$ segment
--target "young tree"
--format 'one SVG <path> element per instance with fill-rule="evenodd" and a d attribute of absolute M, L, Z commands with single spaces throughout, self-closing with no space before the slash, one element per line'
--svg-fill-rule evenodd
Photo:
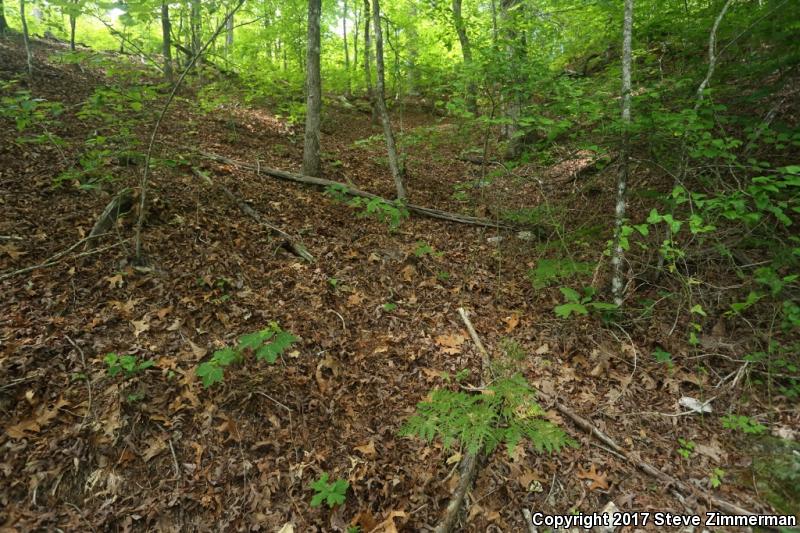
<path fill-rule="evenodd" d="M 467 70 L 466 76 L 468 80 L 466 88 L 466 102 L 468 111 L 474 114 L 477 114 L 476 88 L 475 83 L 471 80 L 472 74 L 470 71 L 472 66 L 472 54 L 471 47 L 462 14 L 462 0 L 452 0 L 453 21 L 460 42 L 463 58 L 464 66 Z"/>
<path fill-rule="evenodd" d="M 320 133 L 321 111 L 321 90 L 320 57 L 321 40 L 320 33 L 321 0 L 309 0 L 308 5 L 307 47 L 306 62 L 306 87 L 307 97 L 305 135 L 303 162 L 303 173 L 312 176 L 320 176 Z"/>
<path fill-rule="evenodd" d="M 173 82 L 173 70 L 171 50 L 171 25 L 169 13 L 169 4 L 167 0 L 162 0 L 161 9 L 162 39 L 162 53 L 164 57 L 164 72 L 166 80 L 171 83 Z"/>
<path fill-rule="evenodd" d="M 26 0 L 20 0 L 20 14 L 23 33 L 23 38 L 26 54 L 27 67 L 28 75 L 33 77 L 32 56 L 25 9 L 26 5 Z"/>
<path fill-rule="evenodd" d="M 350 64 L 350 60 L 347 36 L 347 28 L 348 6 L 347 0 L 344 0 L 342 22 L 343 40 L 345 59 L 346 87 L 345 93 L 347 98 L 350 98 L 351 94 Z"/>
<path fill-rule="evenodd" d="M 370 36 L 370 27 L 372 18 L 370 0 L 364 0 L 364 59 L 365 83 L 368 97 L 370 101 L 372 112 L 372 122 L 377 124 L 378 116 L 378 111 L 375 99 L 375 90 L 372 83 L 371 74 L 372 52 Z"/>
<path fill-rule="evenodd" d="M 376 68 L 377 80 L 374 100 L 382 122 L 387 148 L 390 169 L 395 185 L 397 193 L 397 199 L 402 200 L 406 198 L 406 193 L 401 170 L 399 166 L 396 147 L 391 124 L 385 100 L 385 85 L 382 32 L 379 0 L 373 0 L 373 22 L 375 37 L 376 59 Z"/>
<path fill-rule="evenodd" d="M 618 179 L 615 215 L 615 228 L 611 263 L 613 271 L 612 278 L 612 292 L 615 305 L 621 305 L 623 300 L 624 284 L 622 266 L 624 255 L 622 244 L 622 230 L 625 218 L 626 208 L 626 191 L 628 179 L 629 167 L 630 146 L 629 132 L 631 120 L 631 74 L 632 38 L 633 10 L 633 0 L 625 0 L 624 6 L 622 61 L 622 86 L 621 90 L 622 108 L 621 114 L 623 134 L 622 139 L 621 165 Z"/>
<path fill-rule="evenodd" d="M 505 128 L 505 135 L 507 143 L 506 158 L 515 159 L 521 155 L 523 147 L 523 141 L 519 126 L 519 122 L 522 110 L 522 104 L 520 94 L 522 82 L 520 78 L 521 61 L 524 51 L 519 41 L 519 35 L 516 29 L 516 12 L 521 0 L 501 0 L 501 10 L 503 21 L 502 26 L 506 43 L 506 54 L 512 70 L 511 78 L 508 82 L 507 92 L 505 96 L 505 112 L 509 122 Z"/>
<path fill-rule="evenodd" d="M 191 42 L 191 48 L 193 55 L 197 56 L 201 45 L 201 32 L 202 28 L 201 11 L 201 5 L 200 0 L 191 0 L 190 9 L 190 20 Z"/>

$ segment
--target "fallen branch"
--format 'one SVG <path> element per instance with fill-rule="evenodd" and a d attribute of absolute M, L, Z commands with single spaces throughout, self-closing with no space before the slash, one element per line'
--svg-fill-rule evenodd
<path fill-rule="evenodd" d="M 453 530 L 456 525 L 467 493 L 472 486 L 476 477 L 482 453 L 482 449 L 475 453 L 466 453 L 459 466 L 459 482 L 446 508 L 444 515 L 435 529 L 433 533 L 448 533 Z M 458 312 L 479 352 L 482 361 L 481 388 L 489 381 L 490 368 L 489 355 L 477 334 L 464 308 L 459 308 Z"/>
<path fill-rule="evenodd" d="M 194 174 L 199 177 L 210 186 L 215 185 L 220 188 L 227 197 L 243 212 L 268 230 L 272 234 L 277 236 L 283 240 L 282 246 L 296 255 L 304 259 L 310 263 L 314 263 L 314 258 L 302 244 L 296 242 L 290 235 L 279 228 L 268 223 L 261 215 L 222 184 L 213 182 L 210 177 L 204 174 L 197 169 L 193 169 Z"/>
<path fill-rule="evenodd" d="M 74 243 L 70 246 L 47 259 L 44 262 L 0 275 L 0 282 L 18 275 L 29 272 L 34 270 L 51 266 L 58 263 L 62 258 L 81 245 L 95 238 L 101 237 L 103 235 L 97 235 L 95 236 L 88 236 Z M 75 257 L 80 257 L 94 253 L 98 253 L 108 248 L 98 250 L 79 254 Z"/>
<path fill-rule="evenodd" d="M 670 486 L 674 487 L 680 492 L 686 495 L 698 495 L 710 505 L 732 514 L 746 516 L 753 516 L 757 514 L 714 496 L 698 488 L 691 487 L 675 478 L 659 470 L 648 463 L 631 457 L 616 442 L 590 422 L 563 405 L 548 398 L 546 394 L 539 391 L 537 395 L 552 402 L 557 411 L 571 419 L 577 425 L 598 439 L 639 469 Z"/>
<path fill-rule="evenodd" d="M 343 193 L 358 197 L 373 199 L 377 198 L 388 202 L 392 201 L 379 196 L 336 181 L 324 179 L 262 166 L 256 166 L 209 152 L 197 151 L 198 154 L 207 159 L 234 166 L 261 174 L 265 174 L 277 178 L 295 182 L 326 187 L 334 186 L 340 188 Z M 406 204 L 406 209 L 417 214 L 431 218 L 439 219 L 464 224 L 485 227 L 513 229 L 511 225 L 483 218 L 469 216 L 411 204 Z"/>

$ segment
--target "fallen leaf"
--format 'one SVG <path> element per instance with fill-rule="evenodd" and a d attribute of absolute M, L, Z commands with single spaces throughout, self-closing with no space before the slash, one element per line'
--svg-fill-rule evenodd
<path fill-rule="evenodd" d="M 607 475 L 601 472 L 597 472 L 594 464 L 593 463 L 588 471 L 584 471 L 579 469 L 576 475 L 579 479 L 590 480 L 592 481 L 588 489 L 590 492 L 598 489 L 607 490 L 609 486 L 607 479 Z"/>
<path fill-rule="evenodd" d="M 407 513 L 400 511 L 392 511 L 388 514 L 386 519 L 374 527 L 371 531 L 371 533 L 397 533 L 398 531 L 397 527 L 393 521 L 397 518 L 407 518 Z"/>
<path fill-rule="evenodd" d="M 123 278 L 122 274 L 117 274 L 103 279 L 108 282 L 111 289 L 117 288 L 122 286 L 123 282 Z"/>
<path fill-rule="evenodd" d="M 290 522 L 286 522 L 278 531 L 277 529 L 277 533 L 294 533 L 294 527 L 292 523 Z"/>
<path fill-rule="evenodd" d="M 375 446 L 374 441 L 370 440 L 369 442 L 361 446 L 357 446 L 354 448 L 368 458 L 372 458 L 376 456 L 376 450 Z"/>
<path fill-rule="evenodd" d="M 549 344 L 545 343 L 537 349 L 534 353 L 537 355 L 543 355 L 549 353 L 550 349 Z"/>
<path fill-rule="evenodd" d="M 207 353 L 207 349 L 201 347 L 196 344 L 189 339 L 186 339 L 190 346 L 193 354 L 197 360 L 203 358 Z"/>
<path fill-rule="evenodd" d="M 442 347 L 442 352 L 446 354 L 456 354 L 460 353 L 460 346 L 466 341 L 466 337 L 460 334 L 449 334 L 447 335 L 440 335 L 435 338 L 435 342 Z"/>
<path fill-rule="evenodd" d="M 519 322 L 519 315 L 515 313 L 503 319 L 506 324 L 506 333 L 510 333 L 518 326 Z"/>
<path fill-rule="evenodd" d="M 347 305 L 349 306 L 353 306 L 360 305 L 364 299 L 364 297 L 361 293 L 357 292 L 355 292 L 348 297 L 347 301 Z"/>
<path fill-rule="evenodd" d="M 137 321 L 130 321 L 134 328 L 134 336 L 138 338 L 140 334 L 149 330 L 150 329 L 149 316 L 145 315 L 141 320 Z"/>
<path fill-rule="evenodd" d="M 408 265 L 401 270 L 401 271 L 404 281 L 411 282 L 413 278 L 416 273 L 416 270 L 413 265 Z"/>
<path fill-rule="evenodd" d="M 165 438 L 162 436 L 157 436 L 149 441 L 147 449 L 143 452 L 142 457 L 145 462 L 148 462 L 154 457 L 166 450 L 167 446 L 165 442 Z"/>

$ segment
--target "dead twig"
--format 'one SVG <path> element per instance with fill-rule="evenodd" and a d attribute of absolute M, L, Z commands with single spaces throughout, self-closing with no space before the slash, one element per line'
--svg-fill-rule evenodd
<path fill-rule="evenodd" d="M 66 340 L 78 351 L 81 360 L 83 371 L 86 377 L 88 393 L 88 404 L 81 423 L 81 427 L 85 426 L 88 417 L 92 410 L 93 404 L 93 393 L 91 379 L 91 375 L 87 366 L 84 352 L 69 336 L 65 336 Z"/>
<path fill-rule="evenodd" d="M 21 274 L 48 267 L 58 263 L 63 258 L 68 254 L 81 245 L 93 239 L 101 237 L 103 235 L 90 235 L 74 243 L 65 249 L 57 253 L 44 261 L 44 262 L 0 275 L 0 281 L 3 281 Z M 105 249 L 100 249 L 91 252 L 79 254 L 75 257 L 79 257 L 93 253 L 98 253 Z"/>

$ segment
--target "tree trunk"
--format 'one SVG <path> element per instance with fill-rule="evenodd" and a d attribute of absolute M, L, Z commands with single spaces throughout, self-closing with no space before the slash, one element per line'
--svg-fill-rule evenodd
<path fill-rule="evenodd" d="M 307 49 L 306 60 L 306 86 L 307 98 L 303 168 L 304 175 L 320 176 L 320 143 L 321 99 L 320 50 L 321 43 L 320 30 L 321 0 L 309 0 L 308 7 Z"/>
<path fill-rule="evenodd" d="M 347 39 L 347 25 L 348 7 L 347 0 L 344 0 L 344 6 L 342 22 L 343 35 L 343 39 L 345 59 L 346 83 L 346 89 L 345 94 L 348 99 L 351 95 L 350 65 L 349 49 Z"/>
<path fill-rule="evenodd" d="M 6 19 L 4 13 L 4 4 L 3 0 L 0 0 L 0 36 L 4 35 L 8 27 Z"/>
<path fill-rule="evenodd" d="M 75 52 L 75 39 L 76 25 L 77 17 L 73 14 L 69 14 L 70 36 L 70 50 Z"/>
<path fill-rule="evenodd" d="M 404 200 L 406 196 L 402 173 L 398 163 L 398 157 L 392 128 L 385 100 L 384 89 L 385 80 L 384 73 L 383 48 L 379 0 L 373 0 L 373 23 L 375 36 L 376 58 L 376 71 L 377 75 L 375 95 L 374 99 L 382 122 L 387 148 L 390 170 L 395 184 L 398 200 Z"/>
<path fill-rule="evenodd" d="M 20 0 L 20 14 L 23 33 L 23 38 L 26 54 L 27 68 L 28 74 L 31 78 L 33 76 L 32 55 L 25 11 L 26 1 L 24 0 Z"/>
<path fill-rule="evenodd" d="M 226 34 L 225 49 L 227 55 L 233 45 L 234 41 L 234 17 L 232 16 L 228 18 L 226 30 Z"/>
<path fill-rule="evenodd" d="M 354 17 L 353 46 L 354 50 L 353 59 L 353 65 L 356 71 L 358 70 L 358 46 L 359 38 L 360 18 L 360 14 L 357 2 L 354 5 Z"/>
<path fill-rule="evenodd" d="M 501 5 L 503 21 L 503 29 L 505 36 L 508 60 L 513 66 L 514 77 L 508 81 L 508 85 L 511 89 L 511 93 L 505 95 L 505 107 L 506 115 L 510 123 L 505 126 L 505 135 L 507 144 L 506 159 L 516 159 L 522 154 L 523 142 L 519 126 L 522 106 L 518 91 L 522 81 L 518 76 L 520 67 L 519 63 L 521 52 L 518 41 L 519 37 L 515 27 L 514 15 L 513 10 L 519 4 L 520 0 L 501 0 Z"/>
<path fill-rule="evenodd" d="M 364 0 L 364 7 L 365 11 L 364 16 L 364 42 L 365 46 L 364 53 L 364 58 L 365 80 L 367 90 L 367 94 L 370 101 L 372 112 L 372 121 L 374 125 L 378 120 L 378 112 L 375 100 L 375 90 L 372 83 L 371 74 L 372 53 L 370 37 L 370 27 L 372 18 L 370 0 Z"/>
<path fill-rule="evenodd" d="M 626 208 L 626 191 L 629 169 L 629 132 L 631 120 L 631 69 L 633 6 L 634 0 L 625 0 L 624 9 L 622 60 L 622 86 L 621 90 L 622 104 L 622 122 L 623 132 L 620 173 L 618 179 L 615 221 L 614 247 L 611 262 L 613 270 L 612 281 L 612 293 L 615 305 L 621 305 L 623 300 L 624 285 L 622 267 L 624 252 L 622 245 L 622 230 L 625 218 Z"/>
<path fill-rule="evenodd" d="M 453 0 L 452 5 L 454 24 L 461 46 L 464 64 L 466 71 L 465 76 L 467 80 L 466 89 L 466 103 L 468 111 L 474 115 L 477 115 L 476 87 L 472 79 L 472 58 L 471 47 L 462 15 L 462 0 Z"/>
<path fill-rule="evenodd" d="M 171 24 L 169 16 L 169 5 L 166 0 L 162 0 L 161 11 L 162 35 L 162 53 L 164 57 L 164 72 L 166 80 L 171 84 L 173 81 L 173 70 L 171 50 Z"/>
<path fill-rule="evenodd" d="M 191 28 L 191 48 L 194 55 L 198 54 L 201 44 L 201 7 L 200 0 L 191 0 L 190 26 Z"/>
<path fill-rule="evenodd" d="M 408 35 L 407 40 L 408 52 L 407 69 L 407 83 L 408 87 L 407 94 L 414 96 L 419 94 L 417 87 L 419 83 L 417 73 L 418 47 L 419 37 L 417 32 L 416 23 L 418 16 L 417 6 L 411 3 L 410 10 L 410 17 L 411 23 L 408 27 L 407 32 Z M 399 38 L 395 40 L 399 44 Z"/>

